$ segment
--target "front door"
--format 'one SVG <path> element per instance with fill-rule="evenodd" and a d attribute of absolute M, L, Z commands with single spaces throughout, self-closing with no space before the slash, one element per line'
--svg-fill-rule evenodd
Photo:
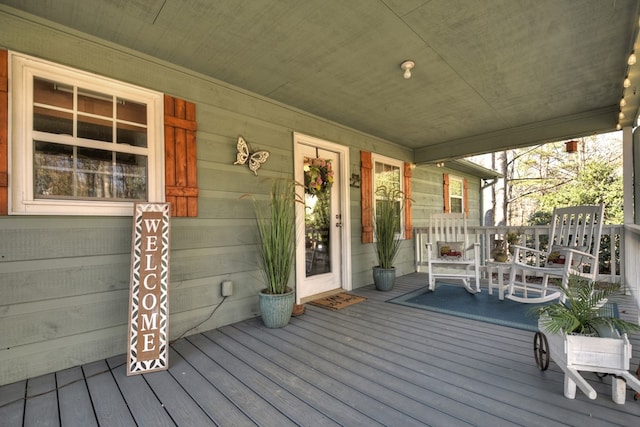
<path fill-rule="evenodd" d="M 298 226 L 297 234 L 296 299 L 298 303 L 314 295 L 349 287 L 350 280 L 346 280 L 345 259 L 346 254 L 344 242 L 348 240 L 345 235 L 344 206 L 344 157 L 348 154 L 343 147 L 337 147 L 333 144 L 303 135 L 295 134 L 295 144 L 296 180 L 302 185 L 299 190 L 300 199 L 305 201 L 297 206 L 296 214 Z"/>

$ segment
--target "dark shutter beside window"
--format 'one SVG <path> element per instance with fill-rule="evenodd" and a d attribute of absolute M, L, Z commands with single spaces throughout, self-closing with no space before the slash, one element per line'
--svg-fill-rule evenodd
<path fill-rule="evenodd" d="M 373 181 L 372 174 L 373 168 L 371 152 L 361 151 L 360 159 L 361 161 L 361 212 L 362 230 L 361 243 L 373 243 L 373 220 L 372 216 L 373 210 L 372 206 L 373 196 L 373 189 L 372 191 Z"/>
<path fill-rule="evenodd" d="M 165 149 L 165 173 L 166 201 L 171 203 L 171 215 L 175 217 L 196 217 L 198 213 L 198 194 L 196 162 L 196 133 L 197 127 L 196 123 L 195 104 L 190 102 L 165 95 L 164 101 Z"/>

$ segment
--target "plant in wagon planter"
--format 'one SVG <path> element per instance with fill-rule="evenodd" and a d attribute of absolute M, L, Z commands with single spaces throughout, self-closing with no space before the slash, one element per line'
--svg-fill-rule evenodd
<path fill-rule="evenodd" d="M 617 329 L 620 333 L 634 331 L 640 329 L 639 325 L 622 320 L 609 311 L 601 309 L 609 296 L 619 290 L 619 285 L 613 283 L 599 286 L 585 278 L 577 275 L 571 275 L 566 286 L 561 286 L 566 299 L 552 304 L 532 308 L 533 312 L 539 316 L 547 331 L 551 333 L 568 333 L 601 336 L 609 336 Z"/>
<path fill-rule="evenodd" d="M 612 374 L 612 400 L 620 404 L 624 403 L 627 385 L 640 393 L 640 382 L 628 372 L 631 355 L 631 347 L 626 332 L 640 329 L 636 324 L 619 319 L 610 304 L 606 304 L 607 298 L 619 288 L 618 284 L 598 285 L 578 275 L 571 275 L 566 286 L 562 286 L 565 296 L 565 300 L 545 306 L 535 307 L 532 311 L 539 315 L 538 326 L 539 331 L 534 336 L 534 354 L 538 367 L 542 370 L 547 370 L 551 356 L 564 373 L 564 396 L 571 399 L 575 398 L 576 387 L 580 388 L 590 399 L 596 399 L 597 391 L 581 376 L 580 371 Z"/>
<path fill-rule="evenodd" d="M 374 246 L 379 265 L 373 267 L 373 278 L 376 288 L 381 291 L 388 291 L 392 289 L 394 284 L 396 272 L 393 263 L 399 252 L 401 241 L 400 235 L 401 219 L 401 215 L 404 205 L 404 196 L 403 192 L 396 188 L 389 188 L 381 186 L 376 189 L 376 193 L 380 198 L 376 200 L 376 208 L 374 216 L 374 235 L 375 239 Z"/>
<path fill-rule="evenodd" d="M 259 239 L 259 260 L 264 276 L 267 287 L 259 293 L 259 306 L 264 325 L 269 328 L 277 328 L 285 326 L 289 322 L 294 304 L 294 292 L 288 285 L 295 258 L 295 219 L 294 204 L 297 200 L 295 189 L 295 182 L 287 179 L 274 179 L 271 188 L 268 203 L 254 202 Z"/>

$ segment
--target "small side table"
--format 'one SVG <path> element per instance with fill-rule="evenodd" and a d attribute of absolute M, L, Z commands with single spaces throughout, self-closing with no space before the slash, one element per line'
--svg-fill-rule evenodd
<path fill-rule="evenodd" d="M 488 291 L 489 295 L 492 295 L 492 291 L 495 286 L 498 290 L 499 299 L 504 301 L 504 292 L 508 285 L 504 283 L 504 274 L 510 273 L 511 262 L 499 262 L 490 260 L 486 260 L 486 267 L 488 275 Z M 493 283 L 493 273 L 494 269 L 497 271 L 498 279 L 497 283 Z"/>

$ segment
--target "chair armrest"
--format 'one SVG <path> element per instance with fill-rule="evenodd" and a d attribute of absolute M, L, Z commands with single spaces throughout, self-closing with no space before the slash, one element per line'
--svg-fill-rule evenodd
<path fill-rule="evenodd" d="M 587 252 L 584 252 L 574 248 L 568 247 L 564 247 L 561 249 L 565 252 L 570 252 L 576 255 L 579 255 L 584 257 L 588 257 L 594 259 L 595 259 L 595 256 L 594 255 Z"/>
<path fill-rule="evenodd" d="M 475 250 L 480 248 L 480 243 L 476 242 L 475 242 L 471 244 L 466 248 L 465 247 L 465 251 Z"/>
<path fill-rule="evenodd" d="M 545 254 L 547 252 L 536 249 L 518 245 L 511 245 L 509 247 L 514 249 L 512 258 L 511 262 L 513 266 L 520 265 L 526 265 L 520 261 L 520 252 L 521 250 L 525 252 L 531 252 L 537 254 L 538 258 L 541 254 Z"/>

